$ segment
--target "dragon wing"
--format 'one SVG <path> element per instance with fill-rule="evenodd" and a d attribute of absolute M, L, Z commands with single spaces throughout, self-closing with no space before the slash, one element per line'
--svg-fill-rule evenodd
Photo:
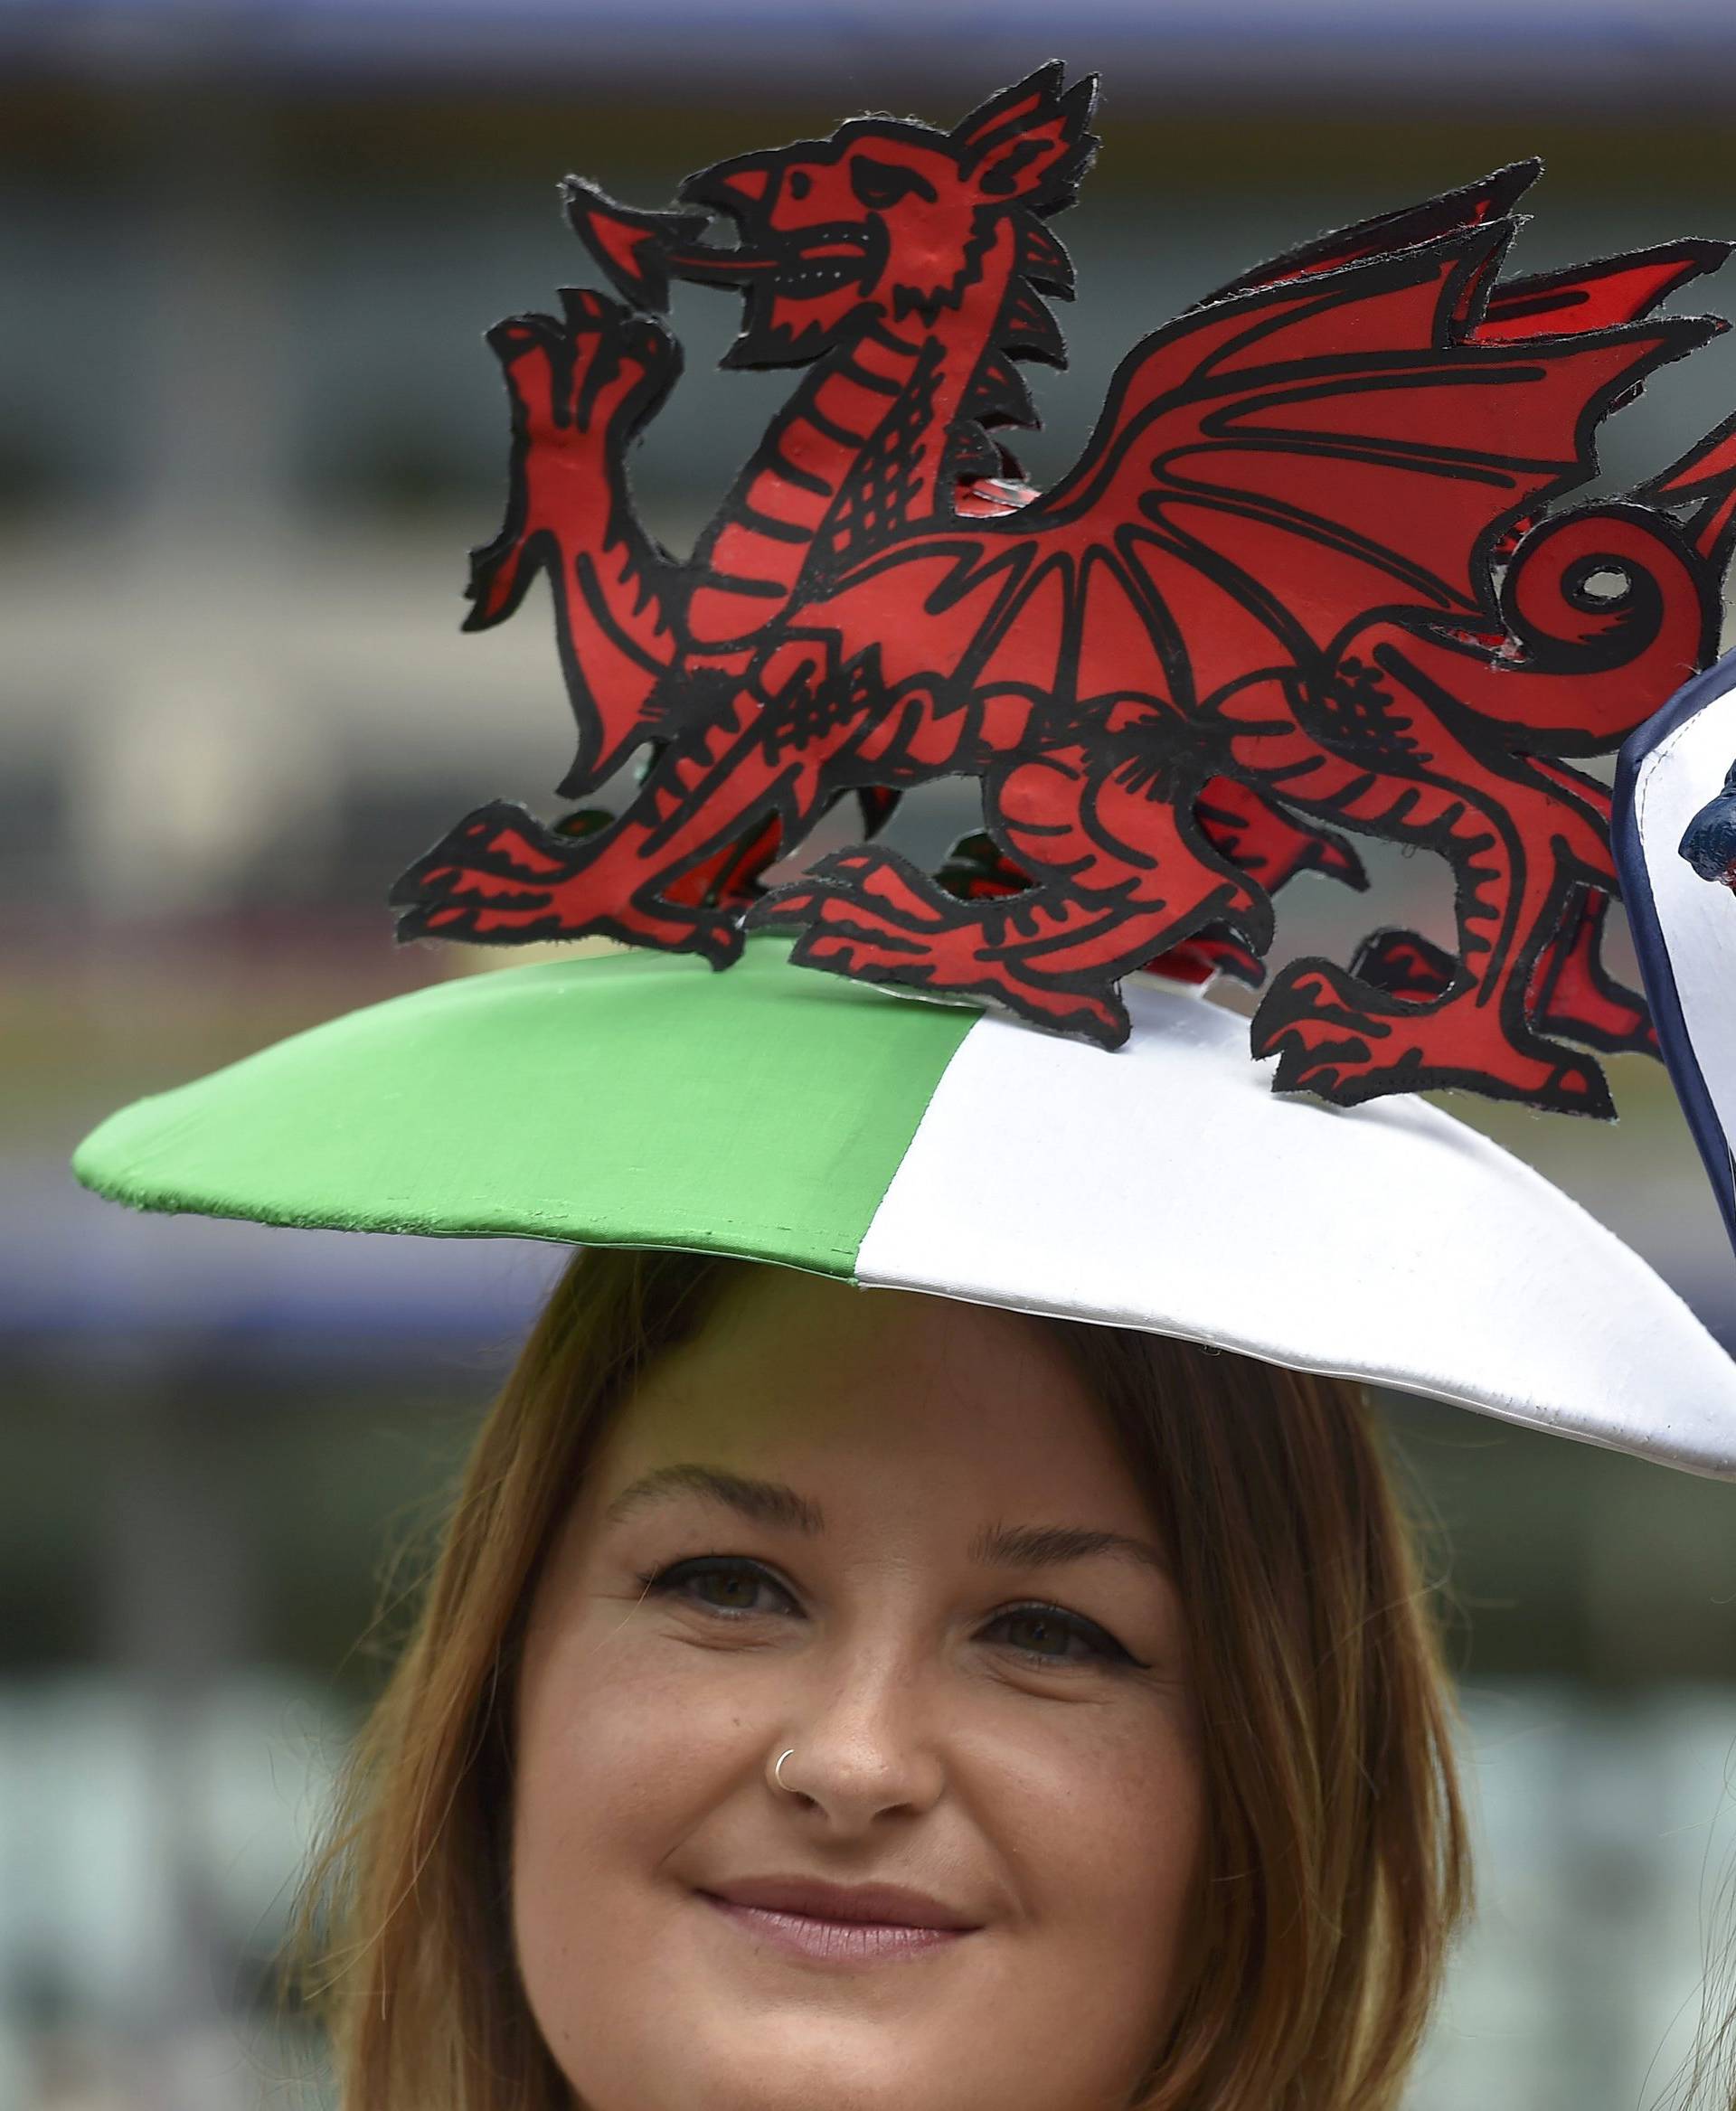
<path fill-rule="evenodd" d="M 1314 663 L 1379 612 L 1487 637 L 1501 635 L 1492 570 L 1538 510 L 1596 474 L 1596 428 L 1650 372 L 1724 327 L 1717 319 L 1651 314 L 1675 287 L 1724 260 L 1727 243 L 1686 241 L 1535 278 L 1495 281 L 1515 223 L 1503 208 L 1535 169 L 1523 164 L 1449 197 L 1342 232 L 1280 259 L 1141 341 L 1120 364 L 1080 463 L 1056 485 L 1006 518 L 962 522 L 847 569 L 839 600 L 872 601 L 888 571 L 920 568 L 925 616 L 920 647 L 930 671 L 1074 706 L 1142 694 L 1192 714 L 1247 683 Z M 901 671 L 894 642 L 882 672 L 897 680 Z"/>
<path fill-rule="evenodd" d="M 1595 475 L 1595 428 L 1656 365 L 1687 353 L 1720 326 L 1711 319 L 1667 317 L 1574 328 L 1581 315 L 1654 300 L 1707 258 L 1631 259 L 1488 297 L 1513 223 L 1496 220 L 1429 243 L 1253 288 L 1195 311 L 1137 345 L 1115 375 L 1104 413 L 1078 467 L 1020 516 L 1022 530 L 1072 545 L 1085 605 L 1075 609 L 1083 634 L 1124 627 L 1123 603 L 1168 632 L 1165 671 L 1193 691 L 1173 699 L 1200 709 L 1247 677 L 1325 652 L 1378 611 L 1425 614 L 1474 630 L 1499 629 L 1491 569 L 1511 532 L 1549 502 Z"/>

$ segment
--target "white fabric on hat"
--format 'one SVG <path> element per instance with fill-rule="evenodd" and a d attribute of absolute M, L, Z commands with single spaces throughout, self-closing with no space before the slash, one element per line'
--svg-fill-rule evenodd
<path fill-rule="evenodd" d="M 1137 979 L 1126 986 L 1135 1032 L 1116 1055 L 990 1016 L 976 1023 L 954 1056 L 860 1248 L 856 1280 L 1164 1333 L 1457 1401 L 1498 1417 L 1736 1479 L 1736 1364 L 1649 1266 L 1571 1199 L 1508 1153 L 1424 1101 L 1392 1099 L 1348 1111 L 1270 1092 L 1270 1066 L 1249 1059 L 1246 1023 L 1221 1008 Z M 1729 914 L 1730 898 L 1688 877 Z"/>

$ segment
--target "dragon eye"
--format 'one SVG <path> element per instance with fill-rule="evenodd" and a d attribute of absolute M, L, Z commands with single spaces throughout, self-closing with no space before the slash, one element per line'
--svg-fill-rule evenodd
<path fill-rule="evenodd" d="M 914 170 L 858 155 L 850 164 L 851 182 L 855 197 L 865 208 L 885 210 L 913 194 L 930 202 L 936 201 L 939 193 L 933 185 Z"/>
<path fill-rule="evenodd" d="M 798 168 L 790 172 L 788 180 L 788 186 L 791 196 L 798 200 L 806 198 L 812 189 L 812 179 L 806 172 Z"/>

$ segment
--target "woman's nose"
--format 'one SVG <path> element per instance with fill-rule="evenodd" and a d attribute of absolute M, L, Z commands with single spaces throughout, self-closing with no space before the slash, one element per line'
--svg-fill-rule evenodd
<path fill-rule="evenodd" d="M 839 1828 L 861 1827 L 886 1810 L 917 1813 L 931 1806 L 944 1790 L 945 1772 L 939 1723 L 924 1682 L 906 1667 L 859 1659 L 834 1663 L 827 1683 L 794 1694 L 767 1760 L 767 1776 L 776 1793 L 824 1814 Z"/>

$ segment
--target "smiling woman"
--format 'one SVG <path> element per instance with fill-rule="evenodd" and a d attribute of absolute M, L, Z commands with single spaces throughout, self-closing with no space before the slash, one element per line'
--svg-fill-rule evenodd
<path fill-rule="evenodd" d="M 1468 1885 L 1443 1683 L 1410 1541 L 1353 1388 L 1169 1340 L 706 1258 L 593 1250 L 575 1259 L 479 1438 L 410 1643 L 355 1750 L 334 1832 L 305 1891 L 289 1974 L 333 2027 L 347 2111 L 1352 2111 L 1395 2104 Z"/>

